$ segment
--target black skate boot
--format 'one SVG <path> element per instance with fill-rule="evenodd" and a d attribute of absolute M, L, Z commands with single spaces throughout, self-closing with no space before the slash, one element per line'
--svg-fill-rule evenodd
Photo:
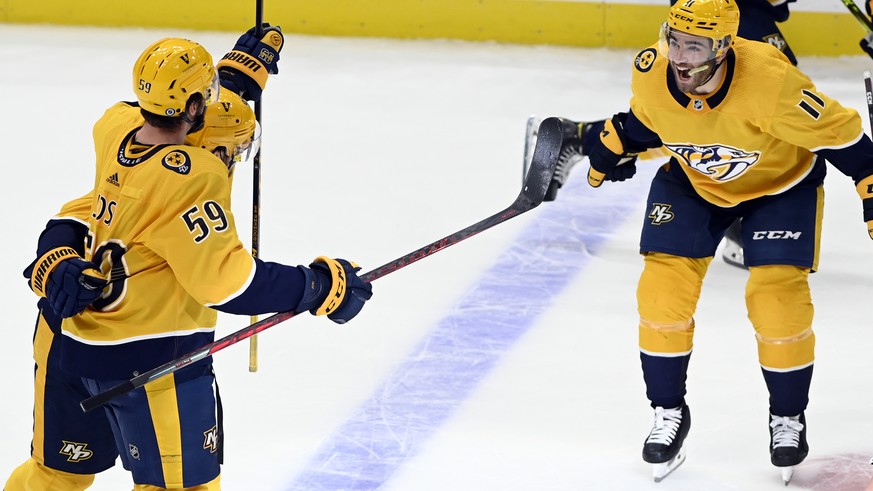
<path fill-rule="evenodd" d="M 690 411 L 687 405 L 683 405 L 674 409 L 655 408 L 653 427 L 644 444 L 642 455 L 644 461 L 653 464 L 653 477 L 655 482 L 659 482 L 685 461 L 685 453 L 683 449 L 683 444 L 690 427 Z"/>
<path fill-rule="evenodd" d="M 787 485 L 793 475 L 794 466 L 798 465 L 807 457 L 809 449 L 807 444 L 805 414 L 801 413 L 800 415 L 791 417 L 770 415 L 770 422 L 769 426 L 771 431 L 770 448 L 771 462 L 774 466 L 782 468 L 783 481 Z"/>

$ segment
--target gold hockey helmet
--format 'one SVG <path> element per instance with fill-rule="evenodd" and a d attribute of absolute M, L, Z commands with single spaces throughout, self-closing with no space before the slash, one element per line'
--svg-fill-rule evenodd
<path fill-rule="evenodd" d="M 147 48 L 136 61 L 133 70 L 133 88 L 141 107 L 152 114 L 174 117 L 182 114 L 191 95 L 201 92 L 207 107 L 218 99 L 220 89 L 218 76 L 211 56 L 204 47 L 195 42 L 179 38 L 166 38 L 156 42 Z"/>
<path fill-rule="evenodd" d="M 230 161 L 226 163 L 231 167 L 236 163 L 247 160 L 257 152 L 260 136 L 254 111 L 240 96 L 230 90 L 222 90 L 217 103 L 206 107 L 204 126 L 201 130 L 187 135 L 185 144 L 200 147 L 212 152 L 223 148 L 226 156 Z"/>
<path fill-rule="evenodd" d="M 739 27 L 740 12 L 735 0 L 679 0 L 670 9 L 667 20 L 662 31 L 662 39 L 665 34 L 668 38 L 671 32 L 684 33 L 712 39 L 712 50 L 715 52 L 713 58 L 719 58 L 724 55 L 733 42 L 737 35 Z"/>

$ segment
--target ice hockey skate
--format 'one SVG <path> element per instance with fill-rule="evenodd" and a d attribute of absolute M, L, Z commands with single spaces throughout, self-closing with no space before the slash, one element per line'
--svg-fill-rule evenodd
<path fill-rule="evenodd" d="M 660 406 L 655 408 L 653 427 L 644 444 L 642 455 L 644 461 L 653 464 L 652 470 L 654 482 L 659 482 L 669 475 L 685 461 L 685 452 L 683 445 L 690 427 L 690 412 L 688 406 L 684 404 L 678 408 L 666 409 Z"/>
<path fill-rule="evenodd" d="M 735 220 L 726 231 L 724 238 L 724 245 L 722 253 L 723 260 L 730 265 L 743 269 L 748 269 L 744 261 L 744 247 L 741 234 L 740 224 L 740 220 Z"/>
<path fill-rule="evenodd" d="M 559 156 L 554 175 L 550 183 L 546 196 L 545 201 L 552 201 L 556 198 L 558 191 L 566 181 L 572 168 L 578 163 L 583 160 L 582 149 L 581 144 L 571 144 L 565 146 L 562 150 Z"/>
<path fill-rule="evenodd" d="M 744 253 L 742 245 L 734 241 L 729 238 L 725 238 L 725 243 L 722 256 L 724 261 L 729 264 L 738 268 L 747 269 L 744 262 Z"/>
<path fill-rule="evenodd" d="M 808 446 L 806 438 L 806 429 L 805 416 L 802 412 L 800 415 L 791 417 L 770 415 L 770 424 L 771 436 L 770 445 L 771 463 L 775 466 L 780 468 L 784 484 L 787 486 L 793 476 L 794 467 L 802 462 L 808 454 Z"/>

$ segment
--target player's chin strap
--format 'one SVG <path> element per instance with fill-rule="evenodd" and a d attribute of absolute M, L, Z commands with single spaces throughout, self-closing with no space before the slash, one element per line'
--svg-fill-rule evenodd
<path fill-rule="evenodd" d="M 710 81 L 715 74 L 722 63 L 724 63 L 728 56 L 725 54 L 720 62 L 715 63 L 711 66 L 709 62 L 688 71 L 689 76 L 694 74 L 699 73 L 711 67 L 710 75 L 700 84 L 700 86 L 704 85 Z"/>
<path fill-rule="evenodd" d="M 714 65 L 709 62 L 688 71 L 688 76 L 694 75 L 710 68 L 710 72 L 708 76 L 704 81 L 699 84 L 699 86 L 703 86 L 711 80 L 717 71 L 720 66 L 724 61 L 728 57 L 724 57 L 721 62 L 715 63 L 713 60 Z"/>
<path fill-rule="evenodd" d="M 206 109 L 205 105 L 201 105 L 203 106 L 201 110 L 193 119 L 189 117 L 187 111 L 183 112 L 182 117 L 181 115 L 182 120 L 190 124 L 191 128 L 187 131 L 187 135 L 188 134 L 194 133 L 202 129 L 205 123 L 205 113 Z"/>

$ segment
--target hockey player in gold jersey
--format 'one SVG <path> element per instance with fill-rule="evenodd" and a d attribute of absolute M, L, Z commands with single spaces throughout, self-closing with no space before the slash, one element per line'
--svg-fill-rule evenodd
<path fill-rule="evenodd" d="M 690 426 L 685 383 L 695 326 L 694 315 L 706 271 L 726 228 L 738 217 L 751 240 L 745 244 L 745 259 L 750 271 L 745 293 L 749 318 L 755 331 L 759 361 L 769 394 L 769 421 L 771 463 L 782 469 L 785 481 L 808 454 L 805 417 L 814 359 L 813 308 L 807 276 L 817 268 L 823 204 L 822 185 L 828 161 L 854 181 L 863 202 L 864 221 L 873 225 L 873 143 L 863 132 L 860 116 L 819 91 L 813 82 L 770 45 L 737 38 L 739 11 L 733 0 L 683 0 L 672 6 L 658 43 L 639 52 L 633 63 L 631 110 L 609 119 L 590 154 L 589 184 L 598 187 L 628 154 L 663 146 L 672 158 L 659 169 L 651 184 L 640 247 L 645 266 L 638 285 L 639 343 L 644 380 L 656 420 L 643 446 L 643 460 L 653 464 L 654 479 L 660 480 L 684 460 L 682 445 Z"/>
<path fill-rule="evenodd" d="M 4 491 L 69 490 L 86 489 L 94 479 L 94 475 L 112 466 L 118 455 L 109 421 L 104 411 L 82 412 L 77 402 L 89 395 L 80 378 L 69 375 L 59 367 L 59 339 L 52 331 L 60 326 L 59 312 L 72 313 L 63 306 L 79 311 L 96 299 L 98 295 L 88 296 L 89 289 L 78 283 L 86 303 L 76 307 L 76 301 L 56 300 L 57 313 L 47 298 L 40 300 L 40 313 L 34 338 L 34 350 L 36 387 L 34 433 L 31 458 L 15 470 L 5 486 Z M 210 105 L 205 114 L 204 129 L 186 136 L 186 144 L 203 148 L 215 154 L 227 165 L 229 175 L 236 163 L 246 161 L 257 152 L 258 136 L 254 112 L 237 94 L 229 90 L 221 90 L 217 104 Z M 64 205 L 63 209 L 51 223 L 56 227 L 63 227 L 62 222 L 71 221 L 85 223 L 90 213 L 90 199 L 88 195 Z M 65 449 L 63 442 L 75 442 Z M 98 287 L 104 281 L 98 277 Z"/>
<path fill-rule="evenodd" d="M 139 104 L 119 103 L 108 110 L 94 128 L 97 169 L 93 193 L 68 203 L 43 234 L 30 278 L 33 289 L 43 297 L 34 348 L 37 364 L 33 458 L 13 472 L 5 491 L 87 489 L 96 473 L 111 466 L 118 455 L 132 473 L 136 490 L 185 489 L 201 491 L 218 489 L 222 423 L 217 420 L 211 360 L 200 361 L 142 389 L 87 419 L 93 433 L 79 433 L 88 445 L 69 438 L 69 448 L 50 448 L 48 437 L 71 431 L 70 424 L 86 420 L 64 421 L 72 404 L 131 376 L 213 341 L 217 310 L 242 314 L 308 310 L 341 323 L 355 317 L 371 294 L 371 286 L 359 280 L 354 263 L 321 257 L 308 266 L 291 267 L 252 258 L 238 238 L 229 206 L 232 165 L 257 143 L 252 113 L 234 93 L 220 94 L 217 72 L 207 51 L 194 42 L 172 38 L 151 45 L 135 63 L 133 81 Z M 249 77 L 245 67 L 231 62 L 221 62 L 222 80 L 239 92 L 259 95 L 267 77 Z M 274 73 L 282 34 L 272 28 L 263 39 L 243 44 L 253 31 L 242 37 L 236 48 L 258 52 L 264 42 L 274 40 L 272 56 L 257 65 L 265 72 Z M 227 107 L 242 118 L 239 126 L 223 123 L 229 132 L 215 131 Z M 206 118 L 212 125 L 195 134 Z"/>
<path fill-rule="evenodd" d="M 797 65 L 797 60 L 795 54 L 778 27 L 778 23 L 784 22 L 790 17 L 789 4 L 796 0 L 736 0 L 737 7 L 741 10 L 737 36 L 750 40 L 758 41 L 770 44 L 782 51 L 792 64 Z M 566 146 L 560 156 L 556 170 L 546 196 L 546 201 L 555 200 L 558 191 L 568 177 L 570 171 L 581 158 L 588 155 L 605 123 L 605 120 L 576 123 L 575 129 L 571 124 L 566 125 L 567 138 L 573 140 L 576 144 Z M 740 224 L 740 220 L 735 220 L 725 233 L 722 257 L 727 263 L 740 268 L 746 268 L 743 257 L 743 242 Z M 638 155 L 631 156 L 612 173 L 605 175 L 607 181 L 622 181 L 632 177 L 636 173 L 635 159 L 645 160 L 665 157 L 663 149 L 650 149 Z M 677 0 L 670 0 L 670 6 L 674 5 Z"/>

